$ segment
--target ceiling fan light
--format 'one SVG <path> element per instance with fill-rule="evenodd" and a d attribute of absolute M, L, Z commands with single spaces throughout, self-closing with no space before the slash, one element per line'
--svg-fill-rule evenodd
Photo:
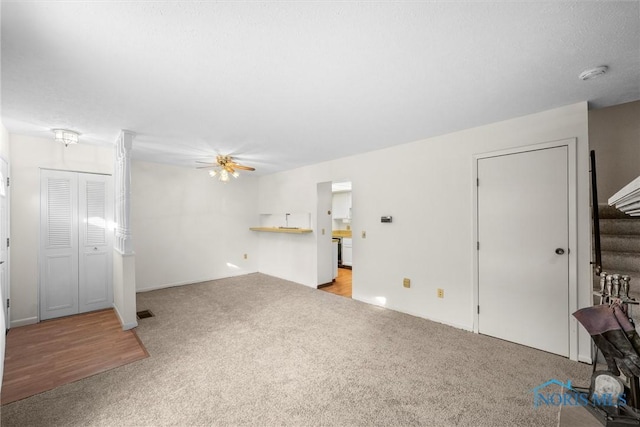
<path fill-rule="evenodd" d="M 60 129 L 53 129 L 55 142 L 62 142 L 67 146 L 70 144 L 77 144 L 79 140 L 79 133 L 70 130 Z"/>
<path fill-rule="evenodd" d="M 216 177 L 219 181 L 226 182 L 230 181 L 231 176 L 235 179 L 240 177 L 240 173 L 237 169 L 249 171 L 254 171 L 255 168 L 238 164 L 229 156 L 217 155 L 215 163 L 209 163 L 197 161 L 197 163 L 203 163 L 207 166 L 199 166 L 198 168 L 208 169 L 209 177 Z"/>

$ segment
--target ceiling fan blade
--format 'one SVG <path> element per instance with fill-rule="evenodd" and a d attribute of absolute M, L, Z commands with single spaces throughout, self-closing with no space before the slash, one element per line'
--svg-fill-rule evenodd
<path fill-rule="evenodd" d="M 255 168 L 238 164 L 237 163 L 233 163 L 233 167 L 236 169 L 251 171 L 255 171 Z"/>

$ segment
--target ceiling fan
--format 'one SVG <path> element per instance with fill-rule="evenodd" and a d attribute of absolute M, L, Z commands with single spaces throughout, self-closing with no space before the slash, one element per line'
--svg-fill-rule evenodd
<path fill-rule="evenodd" d="M 227 183 L 232 175 L 236 179 L 239 175 L 238 170 L 254 171 L 255 168 L 236 163 L 232 157 L 228 155 L 217 155 L 215 163 L 197 161 L 197 163 L 203 164 L 203 166 L 198 166 L 199 169 L 210 169 L 209 174 L 212 177 L 218 177 L 219 180 Z"/>

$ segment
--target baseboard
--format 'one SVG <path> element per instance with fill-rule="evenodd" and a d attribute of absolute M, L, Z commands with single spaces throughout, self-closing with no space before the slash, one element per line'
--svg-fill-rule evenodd
<path fill-rule="evenodd" d="M 38 323 L 38 317 L 31 317 L 29 318 L 21 319 L 12 321 L 10 322 L 10 326 L 11 328 L 25 326 Z"/>
<path fill-rule="evenodd" d="M 147 292 L 164 289 L 174 287 L 198 283 L 200 282 L 185 282 L 183 283 L 167 284 L 155 286 L 140 288 L 136 289 L 136 293 L 140 293 Z"/>
<path fill-rule="evenodd" d="M 365 303 L 376 306 L 388 309 L 413 316 L 449 326 L 466 331 L 473 332 L 473 326 L 464 325 L 451 322 L 445 321 L 441 319 L 426 316 L 420 313 L 414 312 L 396 307 L 388 304 L 383 305 L 371 300 L 363 299 L 353 294 L 352 299 Z"/>
<path fill-rule="evenodd" d="M 318 290 L 319 289 L 331 286 L 334 284 L 335 280 L 334 281 L 322 284 L 317 285 Z"/>
<path fill-rule="evenodd" d="M 578 355 L 578 361 L 581 362 L 591 365 L 593 362 L 591 357 L 586 356 Z"/>
<path fill-rule="evenodd" d="M 117 308 L 115 304 L 114 303 L 113 308 L 115 313 L 121 325 L 123 330 L 129 330 L 134 328 L 138 326 L 138 323 L 134 321 L 135 322 L 129 322 L 125 323 Z"/>
<path fill-rule="evenodd" d="M 145 287 L 136 289 L 136 293 L 140 293 L 163 289 L 180 286 L 191 285 L 206 282 L 240 276 L 252 274 L 257 273 L 257 271 L 251 271 L 249 272 L 244 272 L 236 275 L 224 276 L 209 278 L 176 282 L 154 286 Z"/>

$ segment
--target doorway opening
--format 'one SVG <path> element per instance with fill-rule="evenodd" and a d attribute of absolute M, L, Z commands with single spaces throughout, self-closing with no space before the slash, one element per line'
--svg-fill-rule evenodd
<path fill-rule="evenodd" d="M 333 281 L 327 286 L 321 287 L 322 290 L 339 295 L 351 298 L 352 294 L 353 245 L 352 232 L 352 185 L 351 181 L 334 181 L 331 186 L 332 200 L 331 199 L 332 247 L 332 251 Z"/>

